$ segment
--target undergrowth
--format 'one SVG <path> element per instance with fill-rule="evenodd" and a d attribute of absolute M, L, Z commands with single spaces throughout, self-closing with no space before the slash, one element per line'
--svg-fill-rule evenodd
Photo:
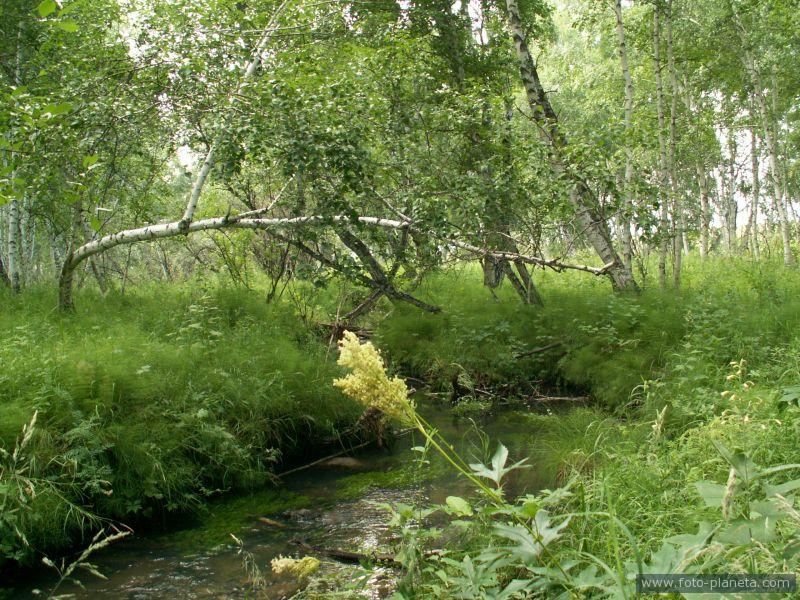
<path fill-rule="evenodd" d="M 76 315 L 63 315 L 53 311 L 54 299 L 50 293 L 30 291 L 19 297 L 4 296 L 0 322 L 0 447 L 9 450 L 0 469 L 0 559 L 25 563 L 91 538 L 90 533 L 107 520 L 131 523 L 166 513 L 202 509 L 205 499 L 229 490 L 249 489 L 269 482 L 279 461 L 312 452 L 314 447 L 355 422 L 360 411 L 327 383 L 339 371 L 326 355 L 326 348 L 285 304 L 267 305 L 258 294 L 228 289 L 187 288 L 139 288 L 125 295 L 94 296 L 88 291 L 81 296 Z M 10 457 L 17 437 L 37 410 L 37 423 L 13 462 Z"/>
<path fill-rule="evenodd" d="M 510 378 L 521 394 L 530 379 L 542 379 L 593 394 L 597 406 L 527 417 L 531 428 L 528 453 L 509 460 L 530 459 L 537 469 L 546 469 L 556 489 L 533 496 L 499 499 L 476 485 L 474 498 L 449 498 L 447 503 L 428 507 L 391 507 L 391 519 L 402 541 L 398 552 L 408 572 L 397 593 L 400 598 L 634 597 L 637 573 L 793 573 L 800 567 L 800 515 L 794 506 L 800 471 L 796 452 L 800 438 L 800 275 L 780 266 L 740 262 L 690 265 L 682 291 L 647 290 L 638 298 L 612 295 L 595 287 L 594 282 L 561 276 L 556 286 L 543 285 L 544 309 L 522 308 L 506 301 L 479 303 L 482 290 L 474 272 L 440 274 L 427 289 L 427 300 L 447 302 L 449 317 L 411 319 L 405 309 L 397 310 L 378 330 L 386 352 L 413 375 L 433 377 L 445 388 L 455 369 L 487 389 Z M 514 355 L 559 341 L 552 354 L 519 361 Z M 449 514 L 451 523 L 442 530 L 419 526 L 433 513 Z M 459 532 L 459 543 L 431 553 L 453 528 Z M 506 457 L 503 451 L 493 471 L 502 472 Z M 472 465 L 478 474 L 491 468 Z"/>
<path fill-rule="evenodd" d="M 475 598 L 570 593 L 625 596 L 632 594 L 632 574 L 648 569 L 712 572 L 785 572 L 797 569 L 799 516 L 793 506 L 798 474 L 794 466 L 800 434 L 800 274 L 775 264 L 738 261 L 688 262 L 681 291 L 646 288 L 640 297 L 611 294 L 605 281 L 580 274 L 537 274 L 545 307 L 522 306 L 510 290 L 501 288 L 493 299 L 475 268 L 451 269 L 429 276 L 414 294 L 445 309 L 435 316 L 402 304 L 384 305 L 365 322 L 394 373 L 419 378 L 446 395 L 456 386 L 468 391 L 464 410 L 484 411 L 499 397 L 532 399 L 545 392 L 592 396 L 591 406 L 528 417 L 527 456 L 557 491 L 516 499 L 502 495 L 504 464 L 476 466 L 472 479 L 494 472 L 499 480 L 476 486 L 476 498 L 450 497 L 444 505 L 427 508 L 395 507 L 391 516 L 403 544 L 398 555 L 411 575 L 401 588 L 408 597 L 447 597 L 455 589 L 469 589 Z M 76 540 L 81 532 L 101 528 L 105 520 L 146 519 L 163 512 L 197 509 L 211 495 L 266 483 L 277 461 L 354 423 L 363 408 L 348 400 L 329 383 L 340 374 L 311 323 L 330 319 L 340 308 L 331 289 L 293 301 L 265 304 L 261 296 L 237 290 L 169 287 L 98 298 L 85 291 L 76 316 L 54 314 L 50 294 L 30 292 L 19 298 L 3 297 L 0 396 L 1 477 L 0 555 L 20 562 Z M 438 529 L 418 527 L 433 509 L 452 518 L 446 554 L 425 552 L 437 544 Z M 36 433 L 18 438 L 37 410 Z M 553 536 L 546 545 L 536 538 L 537 527 Z M 498 514 L 509 521 L 497 530 Z"/>

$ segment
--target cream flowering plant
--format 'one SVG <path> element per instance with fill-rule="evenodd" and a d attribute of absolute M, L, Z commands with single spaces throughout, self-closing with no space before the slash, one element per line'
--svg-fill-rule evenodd
<path fill-rule="evenodd" d="M 321 564 L 319 560 L 313 557 L 307 556 L 300 559 L 296 559 L 289 557 L 284 557 L 281 555 L 271 561 L 271 570 L 277 575 L 289 574 L 294 577 L 299 581 L 303 582 L 312 574 L 318 570 Z"/>
<path fill-rule="evenodd" d="M 377 410 L 386 418 L 394 420 L 421 433 L 428 444 L 440 454 L 452 466 L 470 480 L 494 502 L 502 502 L 502 490 L 499 484 L 499 477 L 494 478 L 498 485 L 497 489 L 490 488 L 480 478 L 486 476 L 481 465 L 468 465 L 455 451 L 452 445 L 443 438 L 435 428 L 431 427 L 417 411 L 405 382 L 399 377 L 389 377 L 383 360 L 378 349 L 370 342 L 362 343 L 354 333 L 345 331 L 339 343 L 340 355 L 337 363 L 350 371 L 346 376 L 334 380 L 333 384 L 364 407 L 365 412 Z"/>
<path fill-rule="evenodd" d="M 414 402 L 409 398 L 409 391 L 404 381 L 396 376 L 391 378 L 387 375 L 385 365 L 379 351 L 369 342 L 361 343 L 353 332 L 345 331 L 339 343 L 340 352 L 338 364 L 350 370 L 347 376 L 333 380 L 334 385 L 341 389 L 343 393 L 359 402 L 366 410 L 376 409 L 388 418 L 407 426 L 415 425 L 416 415 Z"/>

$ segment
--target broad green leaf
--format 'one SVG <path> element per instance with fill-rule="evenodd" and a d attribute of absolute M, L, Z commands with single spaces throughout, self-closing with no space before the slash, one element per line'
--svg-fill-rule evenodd
<path fill-rule="evenodd" d="M 521 508 L 521 512 L 527 517 L 534 518 L 541 507 L 538 501 L 533 500 L 529 500 L 524 503 Z"/>
<path fill-rule="evenodd" d="M 40 16 L 44 18 L 55 12 L 58 6 L 54 0 L 44 0 L 38 5 L 37 9 Z"/>
<path fill-rule="evenodd" d="M 714 444 L 720 454 L 733 468 L 739 478 L 747 484 L 760 475 L 760 473 L 756 465 L 741 451 L 732 452 L 720 442 L 714 440 Z"/>
<path fill-rule="evenodd" d="M 531 563 L 536 561 L 544 548 L 559 537 L 561 531 L 569 524 L 569 517 L 557 525 L 553 525 L 550 517 L 547 511 L 541 510 L 536 514 L 534 531 L 538 534 L 534 537 L 525 527 L 518 525 L 499 525 L 495 527 L 495 533 L 518 544 L 511 548 L 511 552 L 527 563 Z"/>
<path fill-rule="evenodd" d="M 777 495 L 786 496 L 786 494 L 800 488 L 800 479 L 794 479 L 796 480 L 791 480 L 782 484 L 775 485 L 765 484 L 764 488 L 766 496 L 773 496 Z"/>
<path fill-rule="evenodd" d="M 720 508 L 722 504 L 725 493 L 726 486 L 724 485 L 706 481 L 699 481 L 694 484 L 705 505 L 706 506 Z"/>
<path fill-rule="evenodd" d="M 64 31 L 69 33 L 73 33 L 77 31 L 79 27 L 77 23 L 68 19 L 67 21 L 58 21 L 54 23 L 55 26 Z"/>
<path fill-rule="evenodd" d="M 455 496 L 448 496 L 446 499 L 446 503 L 457 516 L 469 516 L 473 515 L 473 510 L 469 503 L 463 498 Z"/>
<path fill-rule="evenodd" d="M 88 155 L 83 157 L 82 162 L 84 168 L 88 168 L 97 163 L 99 159 L 99 155 Z"/>
<path fill-rule="evenodd" d="M 776 498 L 769 499 L 751 502 L 750 505 L 751 512 L 763 517 L 777 521 L 778 520 L 789 516 L 791 511 L 791 502 L 788 506 Z"/>
<path fill-rule="evenodd" d="M 57 116 L 69 112 L 72 108 L 72 104 L 68 103 L 63 103 L 59 104 L 49 104 L 45 106 L 42 110 L 42 114 L 48 114 L 52 116 Z"/>
<path fill-rule="evenodd" d="M 509 472 L 513 470 L 524 466 L 525 459 L 514 464 L 509 467 L 505 467 L 508 457 L 508 449 L 500 442 L 496 451 L 491 461 L 491 468 L 478 463 L 474 463 L 469 465 L 476 475 L 492 480 L 499 487 L 504 476 Z"/>
<path fill-rule="evenodd" d="M 769 543 L 775 539 L 775 520 L 763 517 L 752 519 L 737 519 L 733 521 L 727 526 L 720 530 L 715 539 L 723 543 L 741 546 L 749 545 L 754 541 L 762 543 Z"/>
<path fill-rule="evenodd" d="M 781 391 L 781 395 L 779 399 L 779 402 L 787 404 L 792 404 L 796 406 L 800 405 L 800 385 L 796 385 L 785 388 Z"/>

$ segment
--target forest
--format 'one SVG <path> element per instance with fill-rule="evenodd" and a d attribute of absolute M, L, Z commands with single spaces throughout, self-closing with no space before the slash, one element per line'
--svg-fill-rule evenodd
<path fill-rule="evenodd" d="M 3 0 L 0 17 L 0 598 L 532 599 L 694 597 L 692 590 L 643 588 L 649 577 L 771 574 L 785 579 L 765 597 L 793 597 L 800 559 L 800 295 L 800 3 L 790 0 Z M 712 597 L 753 598 L 761 593 L 736 591 Z"/>

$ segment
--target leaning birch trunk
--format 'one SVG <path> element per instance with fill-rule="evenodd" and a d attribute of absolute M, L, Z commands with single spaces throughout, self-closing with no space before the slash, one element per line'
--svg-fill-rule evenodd
<path fill-rule="evenodd" d="M 664 97 L 660 55 L 661 38 L 660 9 L 656 2 L 653 11 L 653 33 L 654 65 L 657 99 L 659 165 L 657 172 L 657 190 L 660 212 L 660 239 L 658 264 L 659 274 L 659 285 L 661 289 L 666 289 L 666 265 L 669 242 L 668 229 L 669 225 L 668 214 L 668 199 L 665 190 L 664 180 L 667 172 L 667 155 L 664 134 L 665 119 L 664 110 Z"/>
<path fill-rule="evenodd" d="M 614 8 L 620 63 L 625 85 L 624 123 L 626 136 L 625 143 L 625 159 L 624 194 L 621 218 L 619 220 L 621 228 L 622 259 L 627 269 L 631 270 L 632 260 L 631 218 L 633 202 L 632 190 L 633 170 L 633 152 L 631 148 L 629 139 L 632 125 L 634 96 L 632 81 L 629 65 L 622 9 L 622 0 L 615 0 Z"/>
<path fill-rule="evenodd" d="M 772 128 L 763 91 L 762 77 L 748 42 L 746 32 L 737 14 L 734 10 L 733 16 L 742 46 L 742 54 L 741 59 L 752 83 L 754 97 L 759 110 L 762 123 L 762 127 L 769 157 L 770 177 L 772 184 L 774 206 L 778 216 L 783 245 L 784 263 L 787 267 L 795 265 L 795 259 L 791 245 L 791 231 L 786 203 L 784 198 L 778 157 L 777 144 Z"/>
<path fill-rule="evenodd" d="M 683 225 L 682 208 L 677 192 L 676 169 L 676 124 L 678 93 L 677 75 L 674 58 L 672 31 L 672 0 L 668 0 L 665 18 L 667 50 L 667 58 L 671 92 L 669 135 L 669 178 L 670 182 L 669 189 L 674 227 L 673 250 L 673 282 L 676 289 L 680 288 L 683 244 Z"/>
<path fill-rule="evenodd" d="M 277 19 L 286 7 L 290 0 L 284 0 L 279 6 L 264 29 L 260 38 L 252 51 L 250 60 L 235 90 L 228 96 L 228 103 L 217 126 L 217 131 L 189 193 L 185 210 L 178 224 L 180 232 L 189 233 L 201 193 L 214 164 L 217 147 L 224 141 L 228 134 L 227 128 L 229 119 L 234 112 L 244 86 L 252 78 L 262 61 L 264 53 L 271 39 Z M 73 308 L 72 289 L 75 268 L 79 265 L 84 255 L 92 256 L 81 250 L 95 242 L 89 242 L 74 252 L 70 251 L 61 271 L 59 286 L 59 308 L 66 310 Z M 139 230 L 131 230 L 118 234 L 125 236 Z"/>
<path fill-rule="evenodd" d="M 545 94 L 540 82 L 537 69 L 529 50 L 523 28 L 518 5 L 516 0 L 506 0 L 508 29 L 515 46 L 522 81 L 533 116 L 550 148 L 552 166 L 559 173 L 564 174 L 566 170 L 562 154 L 567 141 L 559 129 L 557 116 Z M 620 259 L 614 247 L 604 219 L 599 213 L 597 203 L 590 189 L 581 181 L 573 179 L 569 195 L 570 202 L 574 208 L 577 222 L 586 235 L 590 244 L 605 263 L 610 266 L 607 270 L 614 288 L 619 291 L 639 291 L 631 271 Z"/>

